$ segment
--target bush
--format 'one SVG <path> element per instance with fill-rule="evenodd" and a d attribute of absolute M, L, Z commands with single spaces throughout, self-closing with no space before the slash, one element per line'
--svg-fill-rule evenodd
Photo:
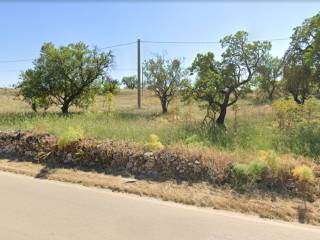
<path fill-rule="evenodd" d="M 290 150 L 297 154 L 299 154 L 311 157 L 318 161 L 319 161 L 320 157 L 320 122 L 316 123 L 303 124 L 299 126 L 294 129 L 288 134 L 287 141 L 287 145 L 289 146 Z"/>
<path fill-rule="evenodd" d="M 58 148 L 61 150 L 65 149 L 68 146 L 73 142 L 80 140 L 84 138 L 84 132 L 82 129 L 78 128 L 69 127 L 62 135 L 58 137 Z"/>
<path fill-rule="evenodd" d="M 101 87 L 101 94 L 106 95 L 108 93 L 112 93 L 113 95 L 117 95 L 120 91 L 120 85 L 118 81 L 109 77 L 107 77 L 103 83 Z"/>
<path fill-rule="evenodd" d="M 300 105 L 296 104 L 293 100 L 280 100 L 276 102 L 273 106 L 275 111 L 276 117 L 280 130 L 276 136 L 274 146 L 278 151 L 291 152 L 302 155 L 311 157 L 319 161 L 320 151 L 320 122 L 315 115 L 318 111 L 319 107 L 319 101 L 311 98 L 306 100 L 304 105 Z"/>
<path fill-rule="evenodd" d="M 311 168 L 305 165 L 301 165 L 303 166 L 298 166 L 293 169 L 292 172 L 293 176 L 296 177 L 299 182 L 309 183 L 310 184 L 314 183 L 315 179 L 315 177 Z"/>
<path fill-rule="evenodd" d="M 313 194 L 312 187 L 315 181 L 315 177 L 312 169 L 309 167 L 305 165 L 301 165 L 303 166 L 298 166 L 293 169 L 292 172 L 293 176 L 298 180 L 298 184 L 297 189 L 301 196 L 302 196 L 304 203 L 305 210 L 307 209 L 307 205 L 306 201 L 308 197 L 311 198 Z"/>
<path fill-rule="evenodd" d="M 153 151 L 162 150 L 164 147 L 160 141 L 159 140 L 158 136 L 154 134 L 151 134 L 148 139 L 147 143 L 145 144 L 145 148 L 150 151 Z"/>
<path fill-rule="evenodd" d="M 251 161 L 248 163 L 236 163 L 231 167 L 230 172 L 231 181 L 232 186 L 238 190 L 244 191 L 247 188 L 251 189 L 259 184 L 258 187 L 268 188 L 273 191 L 278 190 L 289 187 L 286 185 L 291 178 L 292 180 L 292 174 L 291 170 L 295 167 L 295 162 L 290 158 L 284 157 L 280 158 L 272 151 L 259 151 L 257 155 L 259 157 L 255 160 Z"/>
<path fill-rule="evenodd" d="M 255 160 L 247 164 L 243 164 L 239 163 L 234 164 L 231 170 L 231 174 L 232 182 L 233 186 L 239 190 L 244 190 L 245 186 L 246 187 L 252 188 L 257 182 L 257 181 L 261 180 L 262 175 L 266 169 L 268 167 L 267 166 L 266 162 L 259 160 Z"/>
<path fill-rule="evenodd" d="M 275 115 L 275 119 L 278 124 L 279 129 L 284 129 L 292 127 L 293 125 L 297 120 L 301 113 L 301 106 L 297 104 L 296 103 L 293 99 L 282 99 L 274 102 L 272 105 Z"/>

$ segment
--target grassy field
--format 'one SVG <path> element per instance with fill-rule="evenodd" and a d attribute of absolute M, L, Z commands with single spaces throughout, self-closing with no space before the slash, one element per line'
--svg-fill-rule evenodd
<path fill-rule="evenodd" d="M 114 98 L 109 114 L 103 96 L 98 96 L 95 104 L 86 110 L 82 110 L 73 108 L 69 117 L 62 117 L 57 108 L 51 108 L 45 113 L 33 113 L 28 105 L 16 96 L 14 90 L 0 90 L 0 130 L 24 130 L 47 131 L 59 136 L 70 127 L 81 128 L 84 132 L 86 137 L 91 137 L 100 139 L 109 138 L 119 140 L 123 140 L 141 143 L 145 142 L 150 134 L 155 134 L 159 136 L 161 142 L 166 145 L 170 145 L 178 143 L 221 148 L 227 148 L 232 150 L 245 148 L 255 150 L 264 149 L 272 149 L 273 123 L 272 111 L 270 105 L 259 105 L 255 104 L 253 99 L 243 100 L 239 102 L 240 109 L 237 115 L 237 129 L 235 129 L 234 122 L 234 112 L 230 109 L 227 116 L 228 133 L 221 136 L 214 134 L 209 134 L 200 126 L 205 113 L 199 109 L 197 102 L 187 105 L 177 100 L 170 105 L 168 114 L 162 116 L 159 101 L 150 91 L 145 91 L 142 100 L 142 109 L 138 110 L 136 102 L 136 91 L 124 90 Z"/>

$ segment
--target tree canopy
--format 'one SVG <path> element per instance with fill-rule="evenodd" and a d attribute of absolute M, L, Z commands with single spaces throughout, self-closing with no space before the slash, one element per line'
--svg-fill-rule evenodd
<path fill-rule="evenodd" d="M 285 68 L 285 77 L 287 89 L 293 96 L 297 103 L 304 103 L 304 100 L 313 94 L 319 93 L 320 79 L 320 12 L 318 14 L 305 20 L 302 25 L 295 28 L 291 38 L 291 42 L 289 47 L 284 56 Z"/>
<path fill-rule="evenodd" d="M 182 68 L 180 60 L 176 59 L 166 59 L 162 56 L 157 56 L 149 60 L 144 63 L 144 74 L 147 80 L 148 88 L 152 90 L 160 100 L 163 113 L 165 113 L 168 111 L 168 107 L 173 98 L 175 97 L 185 81 L 186 73 Z"/>
<path fill-rule="evenodd" d="M 222 60 L 219 62 L 214 59 L 214 54 L 210 52 L 206 54 L 198 54 L 191 67 L 190 66 L 191 73 L 196 73 L 197 75 L 195 84 L 193 90 L 195 94 L 194 95 L 197 100 L 206 102 L 207 110 L 207 116 L 210 120 L 214 120 L 220 125 L 224 125 L 227 108 L 236 103 L 240 95 L 246 92 L 254 76 L 257 72 L 259 67 L 265 60 L 271 47 L 271 43 L 266 41 L 262 42 L 260 41 L 248 42 L 248 33 L 240 31 L 235 34 L 227 36 L 220 41 L 222 46 L 225 50 L 222 54 Z M 215 113 L 219 110 L 219 115 L 217 119 L 215 117 Z"/>
<path fill-rule="evenodd" d="M 129 89 L 133 89 L 137 88 L 138 84 L 138 81 L 136 76 L 126 76 L 124 77 L 123 77 L 121 82 Z"/>
<path fill-rule="evenodd" d="M 102 82 L 101 89 L 101 93 L 105 95 L 106 94 L 110 93 L 114 95 L 118 94 L 120 91 L 120 84 L 118 80 L 114 79 L 109 76 L 104 76 Z"/>
<path fill-rule="evenodd" d="M 22 81 L 19 85 L 21 95 L 28 101 L 32 103 L 37 100 L 42 104 L 49 105 L 53 104 L 59 106 L 64 114 L 68 113 L 70 106 L 74 105 L 80 107 L 84 107 L 93 102 L 95 94 L 99 89 L 101 81 L 107 68 L 109 68 L 113 61 L 113 57 L 111 52 L 106 53 L 100 52 L 96 49 L 91 49 L 85 44 L 81 42 L 74 44 L 70 44 L 66 46 L 56 47 L 51 43 L 46 43 L 42 46 L 40 56 L 34 62 L 34 67 L 22 73 L 21 76 Z"/>
<path fill-rule="evenodd" d="M 280 77 L 282 77 L 283 73 L 283 67 L 282 60 L 276 57 L 268 56 L 265 60 L 263 64 L 258 68 L 258 73 L 255 79 L 257 85 L 263 95 L 266 95 L 269 100 L 273 100 L 274 94 L 277 89 L 279 89 Z"/>

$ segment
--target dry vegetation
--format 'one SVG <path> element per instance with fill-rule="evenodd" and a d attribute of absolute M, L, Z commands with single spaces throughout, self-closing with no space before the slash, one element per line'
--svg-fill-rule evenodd
<path fill-rule="evenodd" d="M 155 134 L 159 137 L 161 142 L 166 145 L 170 145 L 178 143 L 198 144 L 199 145 L 223 147 L 224 142 L 215 142 L 207 136 L 200 127 L 205 112 L 201 110 L 195 102 L 188 105 L 182 103 L 177 99 L 169 106 L 169 114 L 164 115 L 160 114 L 161 110 L 159 100 L 149 91 L 145 90 L 142 100 L 142 109 L 138 110 L 136 102 L 136 91 L 126 90 L 121 91 L 114 99 L 111 108 L 111 114 L 108 114 L 104 96 L 98 96 L 95 104 L 85 111 L 71 107 L 72 114 L 68 117 L 62 117 L 59 113 L 59 109 L 52 107 L 45 113 L 41 112 L 37 114 L 33 113 L 30 107 L 19 98 L 15 96 L 16 91 L 2 89 L 0 92 L 0 130 L 25 130 L 46 131 L 58 136 L 71 126 L 81 128 L 84 132 L 86 137 L 93 137 L 99 139 L 110 138 L 108 139 L 123 140 L 144 143 L 150 134 Z M 240 129 L 238 135 L 242 132 L 246 135 L 245 148 L 250 145 L 252 149 L 270 148 L 271 143 L 271 139 L 267 139 L 270 132 L 268 128 L 272 127 L 272 123 L 270 113 L 271 111 L 270 106 L 262 105 L 255 105 L 250 101 L 241 101 L 238 116 Z M 228 114 L 229 123 L 232 130 L 234 114 L 231 108 Z M 233 147 L 241 147 L 240 138 L 238 143 Z M 248 135 L 248 127 L 252 134 Z M 262 140 L 260 136 L 265 136 Z M 269 121 L 263 121 L 267 118 Z M 246 123 L 242 123 L 245 119 Z"/>
<path fill-rule="evenodd" d="M 156 134 L 163 145 L 174 151 L 184 151 L 184 154 L 199 154 L 207 159 L 214 158 L 220 160 L 214 162 L 224 165 L 230 160 L 239 163 L 249 163 L 256 160 L 260 151 L 272 152 L 285 163 L 306 164 L 315 169 L 320 169 L 319 165 L 312 159 L 306 156 L 293 154 L 290 150 L 277 148 L 277 142 L 278 134 L 272 109 L 270 104 L 258 104 L 254 95 L 238 101 L 240 109 L 237 114 L 237 125 L 234 124 L 235 112 L 229 109 L 227 119 L 228 132 L 222 136 L 211 135 L 201 129 L 201 122 L 205 113 L 194 103 L 187 105 L 177 100 L 170 105 L 168 114 L 162 116 L 159 101 L 150 91 L 144 91 L 142 110 L 137 110 L 136 105 L 136 91 L 123 90 L 114 99 L 110 112 L 107 110 L 104 97 L 98 96 L 95 104 L 85 111 L 73 108 L 71 116 L 65 117 L 61 116 L 56 108 L 51 108 L 45 113 L 32 113 L 30 107 L 15 95 L 15 90 L 0 89 L 0 130 L 31 130 L 37 132 L 48 132 L 62 138 L 69 127 L 80 128 L 86 138 L 123 140 L 136 143 L 145 144 L 150 134 Z M 162 182 L 122 178 L 118 176 L 112 176 L 101 173 L 51 167 L 32 163 L 12 161 L 4 159 L 0 161 L 0 170 L 26 174 L 32 176 L 83 184 L 87 186 L 93 186 L 142 195 L 149 196 L 182 203 L 254 214 L 264 217 L 295 221 L 299 220 L 299 209 L 302 204 L 301 199 L 290 195 L 273 193 L 255 189 L 239 194 L 228 185 L 220 186 L 213 186 L 206 183 L 196 183 L 192 184 L 182 183 L 178 184 L 174 181 L 166 181 Z M 318 197 L 308 204 L 308 212 L 306 220 L 312 224 L 320 225 L 320 203 Z M 319 171 L 317 177 L 317 182 L 320 176 Z"/>
<path fill-rule="evenodd" d="M 311 203 L 308 203 L 308 213 L 305 219 L 299 219 L 299 210 L 301 199 L 282 196 L 280 197 L 273 194 L 268 194 L 259 192 L 255 192 L 244 194 L 239 194 L 228 187 L 222 188 L 215 188 L 208 184 L 202 183 L 194 184 L 182 183 L 178 184 L 172 181 L 159 182 L 155 181 L 139 180 L 131 178 L 124 178 L 120 176 L 115 176 L 94 172 L 86 172 L 78 170 L 50 167 L 28 162 L 22 162 L 3 159 L 0 162 L 0 170 L 26 175 L 34 177 L 80 184 L 87 186 L 91 186 L 108 189 L 114 191 L 123 192 L 158 198 L 167 201 L 172 201 L 180 203 L 205 207 L 228 210 L 257 215 L 264 218 L 279 219 L 289 221 L 305 221 L 311 224 L 320 225 L 320 200 L 318 199 Z"/>

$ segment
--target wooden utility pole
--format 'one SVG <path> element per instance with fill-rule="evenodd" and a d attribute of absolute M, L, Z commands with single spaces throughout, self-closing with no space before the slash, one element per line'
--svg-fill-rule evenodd
<path fill-rule="evenodd" d="M 144 93 L 144 73 L 143 75 L 144 70 L 142 66 L 141 80 L 141 93 L 142 97 Z"/>
<path fill-rule="evenodd" d="M 137 72 L 138 86 L 137 91 L 138 89 L 137 93 L 139 95 L 137 96 L 138 102 L 138 107 L 140 110 L 141 106 L 141 63 L 140 46 L 140 39 L 138 39 L 137 42 Z"/>

